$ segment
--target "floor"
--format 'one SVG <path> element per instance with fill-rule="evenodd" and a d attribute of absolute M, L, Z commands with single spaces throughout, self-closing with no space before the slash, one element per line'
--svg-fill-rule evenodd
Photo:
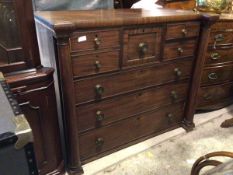
<path fill-rule="evenodd" d="M 231 142 L 233 139 L 233 128 L 225 129 L 220 128 L 219 126 L 222 121 L 233 116 L 233 105 L 217 111 L 195 115 L 195 122 L 196 126 L 195 130 L 187 134 L 184 129 L 180 128 L 145 141 L 112 154 L 87 164 L 83 166 L 85 175 L 155 175 L 188 175 L 192 165 L 196 159 L 202 155 L 212 151 L 222 150 L 229 151 L 233 151 L 233 146 Z"/>

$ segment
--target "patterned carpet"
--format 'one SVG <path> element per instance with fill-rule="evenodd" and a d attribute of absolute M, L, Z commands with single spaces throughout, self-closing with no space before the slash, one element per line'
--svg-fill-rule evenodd
<path fill-rule="evenodd" d="M 210 120 L 197 126 L 193 132 L 187 133 L 183 133 L 158 144 L 151 148 L 136 155 L 130 157 L 109 167 L 94 174 L 97 175 L 189 175 L 192 165 L 196 159 L 205 154 L 210 152 L 217 151 L 233 151 L 233 128 L 224 129 L 220 128 L 220 124 L 226 119 L 230 119 L 233 115 L 232 110 L 224 114 L 221 114 Z"/>

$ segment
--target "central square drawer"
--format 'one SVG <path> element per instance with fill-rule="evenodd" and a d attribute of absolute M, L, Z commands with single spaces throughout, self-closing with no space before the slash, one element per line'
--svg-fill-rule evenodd
<path fill-rule="evenodd" d="M 161 28 L 140 28 L 138 29 L 133 29 L 125 30 L 124 33 L 124 38 L 123 59 L 123 66 L 132 66 L 145 63 L 158 61 L 160 56 L 161 35 Z"/>

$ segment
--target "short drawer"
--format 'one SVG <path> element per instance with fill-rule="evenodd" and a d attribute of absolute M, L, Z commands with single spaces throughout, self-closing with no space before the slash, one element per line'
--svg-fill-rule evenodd
<path fill-rule="evenodd" d="M 125 30 L 124 33 L 124 38 L 123 59 L 123 66 L 132 66 L 145 63 L 159 61 L 160 54 L 161 36 L 161 28 L 155 28 L 151 27 L 153 28 L 144 28 Z"/>
<path fill-rule="evenodd" d="M 92 54 L 76 56 L 73 56 L 72 59 L 73 75 L 76 77 L 91 75 L 117 70 L 119 69 L 119 51 L 112 51 L 108 52 L 104 52 Z"/>
<path fill-rule="evenodd" d="M 219 31 L 211 32 L 209 40 L 209 45 L 219 47 L 228 47 L 233 46 L 233 29 L 223 29 Z"/>
<path fill-rule="evenodd" d="M 98 103 L 91 104 L 80 106 L 76 108 L 76 112 L 78 120 L 79 132 L 87 131 L 91 129 L 99 128 L 112 123 L 129 117 L 143 112 L 153 110 L 151 109 L 158 108 L 170 104 L 174 104 L 178 102 L 185 101 L 187 97 L 188 91 L 188 83 L 177 83 L 179 84 L 164 85 L 166 86 L 152 88 L 131 94 L 120 96 L 114 98 L 109 100 L 105 100 Z"/>
<path fill-rule="evenodd" d="M 160 85 L 165 83 L 177 81 L 182 79 L 189 78 L 192 70 L 192 59 L 185 60 L 181 60 L 176 62 L 163 64 L 161 65 L 146 67 L 135 70 L 124 71 L 116 73 L 90 78 L 74 81 L 76 101 L 77 104 L 93 101 L 97 101 L 109 97 L 116 95 L 123 94 L 129 92 L 156 85 Z"/>
<path fill-rule="evenodd" d="M 230 49 L 218 49 L 216 50 L 210 49 L 207 53 L 205 61 L 205 64 L 215 64 L 222 63 L 233 62 L 233 47 Z"/>
<path fill-rule="evenodd" d="M 165 44 L 164 53 L 164 57 L 163 55 L 164 60 L 171 60 L 179 58 L 186 57 L 194 56 L 196 48 L 196 45 L 197 41 L 195 40 L 188 40 L 190 41 L 185 41 L 173 42 Z"/>
<path fill-rule="evenodd" d="M 232 64 L 230 65 L 222 66 L 218 66 L 204 69 L 202 76 L 202 86 L 205 85 L 217 84 L 220 83 L 233 80 L 233 66 Z"/>
<path fill-rule="evenodd" d="M 82 32 L 78 32 L 73 34 L 70 39 L 70 43 L 71 51 L 79 52 L 84 51 L 90 51 L 104 49 L 108 48 L 119 47 L 119 31 L 117 30 L 113 30 L 109 31 L 98 31 Z"/>
<path fill-rule="evenodd" d="M 147 112 L 125 120 L 120 122 L 118 122 L 111 126 L 101 128 L 91 132 L 86 133 L 80 136 L 80 156 L 82 161 L 91 157 L 112 149 L 118 147 L 145 136 L 147 136 L 178 125 L 180 124 L 183 118 L 184 114 L 184 103 L 175 105 L 167 106 L 154 111 Z"/>
<path fill-rule="evenodd" d="M 233 98 L 233 83 L 226 83 L 228 84 L 223 84 L 211 86 L 203 87 L 200 88 L 198 94 L 198 107 L 208 106 L 216 104 L 222 102 L 226 99 L 229 98 Z"/>
<path fill-rule="evenodd" d="M 186 23 L 182 23 L 168 24 L 167 27 L 166 40 L 176 39 L 180 39 L 185 38 L 195 37 L 199 36 L 200 28 L 200 23 L 198 22 L 188 22 Z"/>

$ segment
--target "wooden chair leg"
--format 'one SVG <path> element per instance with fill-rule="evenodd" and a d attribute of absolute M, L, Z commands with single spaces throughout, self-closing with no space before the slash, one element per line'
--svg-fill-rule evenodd
<path fill-rule="evenodd" d="M 209 160 L 209 158 L 216 157 L 226 157 L 233 158 L 233 154 L 232 152 L 228 152 L 222 151 L 220 152 L 216 152 L 210 153 L 204 156 L 203 156 L 196 160 L 196 161 L 193 165 L 191 172 L 191 175 L 199 175 L 200 172 L 202 168 L 206 167 L 207 166 L 217 166 L 222 163 L 222 162 L 214 160 Z"/>

